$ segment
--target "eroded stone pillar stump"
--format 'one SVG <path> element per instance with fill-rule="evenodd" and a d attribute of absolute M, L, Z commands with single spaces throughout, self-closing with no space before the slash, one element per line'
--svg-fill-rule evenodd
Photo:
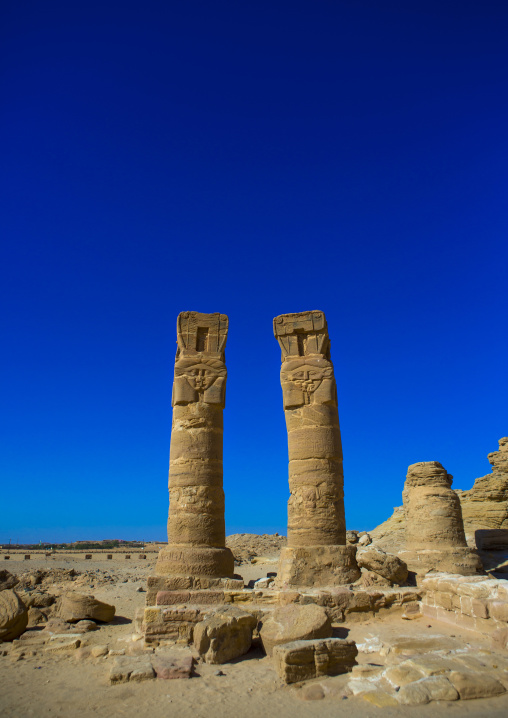
<path fill-rule="evenodd" d="M 274 333 L 282 352 L 281 381 L 288 439 L 290 498 L 288 504 L 288 545 L 281 553 L 278 584 L 289 586 L 331 586 L 354 582 L 360 575 L 355 556 L 357 548 L 346 544 L 343 491 L 342 449 L 333 365 L 330 359 L 330 343 L 325 315 L 320 310 L 279 316 L 274 319 Z"/>
<path fill-rule="evenodd" d="M 438 461 L 416 463 L 409 466 L 403 493 L 403 500 L 405 516 L 405 528 L 406 550 L 398 553 L 410 569 L 419 573 L 425 573 L 431 570 L 466 575 L 482 572 L 481 562 L 476 551 L 467 546 L 459 497 L 451 488 L 453 478 Z"/>
<path fill-rule="evenodd" d="M 223 313 L 203 314 L 196 312 L 182 312 L 177 319 L 177 348 L 172 400 L 173 410 L 169 478 L 170 505 L 168 519 L 168 546 L 160 551 L 154 575 L 148 579 L 147 606 L 159 606 L 168 601 L 167 591 L 194 590 L 243 587 L 243 581 L 234 580 L 234 559 L 230 549 L 225 547 L 224 497 L 223 486 L 223 414 L 227 374 L 224 353 L 227 338 L 228 318 Z M 146 637 L 163 633 L 161 610 L 145 609 Z"/>

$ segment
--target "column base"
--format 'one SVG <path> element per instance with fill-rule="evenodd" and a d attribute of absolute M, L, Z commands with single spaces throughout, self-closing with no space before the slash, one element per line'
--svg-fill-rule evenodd
<path fill-rule="evenodd" d="M 440 549 L 424 549 L 399 551 L 397 556 L 407 564 L 409 570 L 421 575 L 433 571 L 465 575 L 475 575 L 484 573 L 483 566 L 480 558 L 476 551 L 468 547 L 451 547 Z"/>
<path fill-rule="evenodd" d="M 234 556 L 229 548 L 196 547 L 176 546 L 167 546 L 160 551 L 155 570 L 156 576 L 172 576 L 224 578 L 234 578 Z"/>
<path fill-rule="evenodd" d="M 279 587 L 316 587 L 339 586 L 353 583 L 362 575 L 356 561 L 356 547 L 352 545 L 331 545 L 329 546 L 312 546 L 305 548 L 283 548 L 281 552 L 277 579 L 275 584 Z"/>

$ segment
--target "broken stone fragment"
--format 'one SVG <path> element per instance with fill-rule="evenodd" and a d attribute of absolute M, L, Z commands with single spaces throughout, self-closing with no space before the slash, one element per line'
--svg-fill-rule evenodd
<path fill-rule="evenodd" d="M 236 607 L 232 606 L 219 610 L 204 620 L 196 624 L 194 631 L 194 644 L 199 653 L 207 663 L 220 664 L 230 661 L 243 655 L 250 649 L 252 638 L 252 633 L 257 624 L 257 620 L 251 614 Z"/>
<path fill-rule="evenodd" d="M 9 571 L 2 569 L 0 572 L 0 592 L 6 590 L 14 588 L 19 582 L 16 576 L 10 573 Z"/>
<path fill-rule="evenodd" d="M 349 640 L 334 638 L 325 639 L 301 640 L 275 646 L 273 654 L 276 669 L 280 678 L 287 683 L 293 683 L 318 677 L 327 676 L 333 676 L 349 672 L 356 663 L 356 657 L 358 653 L 355 642 Z"/>
<path fill-rule="evenodd" d="M 370 547 L 357 552 L 357 561 L 358 565 L 381 576 L 392 583 L 401 585 L 407 580 L 408 570 L 406 563 L 396 556 L 385 552 L 375 547 Z"/>
<path fill-rule="evenodd" d="M 96 599 L 92 596 L 71 592 L 67 592 L 62 596 L 57 613 L 59 617 L 65 621 L 73 623 L 85 619 L 89 619 L 94 621 L 109 622 L 113 620 L 115 613 L 115 606 L 107 604 Z"/>
<path fill-rule="evenodd" d="M 26 630 L 28 623 L 28 611 L 26 607 L 15 591 L 11 589 L 6 589 L 0 592 L 0 642 L 5 641 L 11 641 L 19 636 Z"/>
<path fill-rule="evenodd" d="M 191 678 L 194 662 L 192 655 L 169 654 L 159 655 L 153 658 L 152 663 L 157 678 L 166 680 L 181 679 L 187 679 Z"/>
<path fill-rule="evenodd" d="M 267 655 L 271 655 L 275 646 L 298 640 L 327 638 L 332 636 L 333 631 L 331 622 L 324 608 L 315 604 L 300 605 L 294 604 L 289 605 L 278 608 L 264 621 L 260 630 L 260 635 L 263 647 Z"/>

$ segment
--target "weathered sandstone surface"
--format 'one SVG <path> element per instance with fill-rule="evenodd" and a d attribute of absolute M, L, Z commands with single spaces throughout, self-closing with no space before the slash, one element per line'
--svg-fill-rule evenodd
<path fill-rule="evenodd" d="M 477 552 L 467 546 L 465 537 L 459 498 L 451 488 L 453 478 L 438 461 L 431 462 L 420 462 L 409 466 L 403 493 L 405 517 L 405 550 L 398 553 L 410 569 L 418 573 L 426 573 L 433 570 L 470 575 L 483 571 Z"/>
<path fill-rule="evenodd" d="M 396 556 L 385 552 L 377 548 L 372 546 L 362 550 L 357 553 L 357 561 L 359 566 L 384 578 L 391 584 L 403 585 L 408 576 L 408 569 L 406 563 Z"/>
<path fill-rule="evenodd" d="M 290 497 L 288 503 L 288 546 L 282 550 L 278 578 L 279 585 L 292 586 L 320 586 L 345 584 L 356 580 L 361 575 L 355 560 L 355 546 L 346 543 L 343 483 L 343 460 L 334 371 L 330 356 L 330 342 L 325 315 L 319 311 L 279 315 L 273 322 L 274 334 L 280 346 L 282 356 L 281 381 L 288 440 Z"/>
<path fill-rule="evenodd" d="M 172 403 L 173 415 L 170 455 L 169 483 L 170 501 L 168 520 L 168 547 L 161 550 L 156 567 L 156 576 L 191 576 L 232 577 L 234 572 L 234 560 L 230 549 L 225 547 L 224 497 L 223 486 L 223 411 L 225 404 L 227 372 L 225 362 L 225 350 L 228 328 L 228 317 L 222 314 L 204 314 L 196 312 L 181 312 L 177 320 L 177 339 L 178 347 L 175 362 Z"/>
<path fill-rule="evenodd" d="M 499 440 L 499 451 L 488 454 L 488 459 L 492 467 L 492 473 L 477 479 L 469 491 L 454 490 L 460 501 L 465 533 L 468 544 L 479 549 L 492 550 L 508 549 L 508 436 Z M 403 507 L 395 507 L 391 517 L 370 532 L 376 546 L 390 552 L 395 553 L 404 549 L 405 539 L 405 516 Z M 489 557 L 481 556 L 484 560 Z"/>
<path fill-rule="evenodd" d="M 87 619 L 104 622 L 106 623 L 112 621 L 115 615 L 115 606 L 99 601 L 92 596 L 71 592 L 67 592 L 61 598 L 57 614 L 59 618 L 67 622 L 72 623 Z"/>
<path fill-rule="evenodd" d="M 252 633 L 257 624 L 257 620 L 249 613 L 232 605 L 215 611 L 211 616 L 196 624 L 194 631 L 194 645 L 206 663 L 217 664 L 222 664 L 238 658 L 249 651 L 252 641 Z"/>
<path fill-rule="evenodd" d="M 352 667 L 356 664 L 356 658 L 358 650 L 354 641 L 336 638 L 329 638 L 325 640 L 299 640 L 279 645 L 274 648 L 274 662 L 280 678 L 287 683 L 292 683 L 325 676 L 334 676 L 351 671 Z"/>
<path fill-rule="evenodd" d="M 15 591 L 11 589 L 6 589 L 0 592 L 0 642 L 14 640 L 24 632 L 28 623 L 28 611 L 26 607 Z"/>
<path fill-rule="evenodd" d="M 260 631 L 260 635 L 263 647 L 267 655 L 272 655 L 275 646 L 297 640 L 327 638 L 332 636 L 333 631 L 331 622 L 326 610 L 322 607 L 314 604 L 302 605 L 291 604 L 277 609 L 263 621 Z"/>

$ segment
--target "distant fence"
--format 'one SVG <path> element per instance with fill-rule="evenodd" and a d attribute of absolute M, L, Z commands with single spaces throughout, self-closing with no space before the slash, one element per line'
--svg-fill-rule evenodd
<path fill-rule="evenodd" d="M 29 560 L 35 558 L 66 556 L 74 556 L 77 558 L 84 555 L 87 559 L 92 558 L 92 555 L 105 555 L 105 559 L 112 559 L 116 556 L 123 557 L 126 559 L 131 559 L 132 553 L 132 549 L 112 549 L 94 549 L 86 551 L 82 549 L 61 550 L 34 550 L 29 554 L 25 554 L 23 550 L 17 551 L 9 551 L 0 549 L 0 557 L 3 556 L 3 560 L 18 559 Z M 145 549 L 143 553 L 138 555 L 138 559 L 146 559 L 148 554 L 154 555 L 158 554 L 160 549 Z"/>

